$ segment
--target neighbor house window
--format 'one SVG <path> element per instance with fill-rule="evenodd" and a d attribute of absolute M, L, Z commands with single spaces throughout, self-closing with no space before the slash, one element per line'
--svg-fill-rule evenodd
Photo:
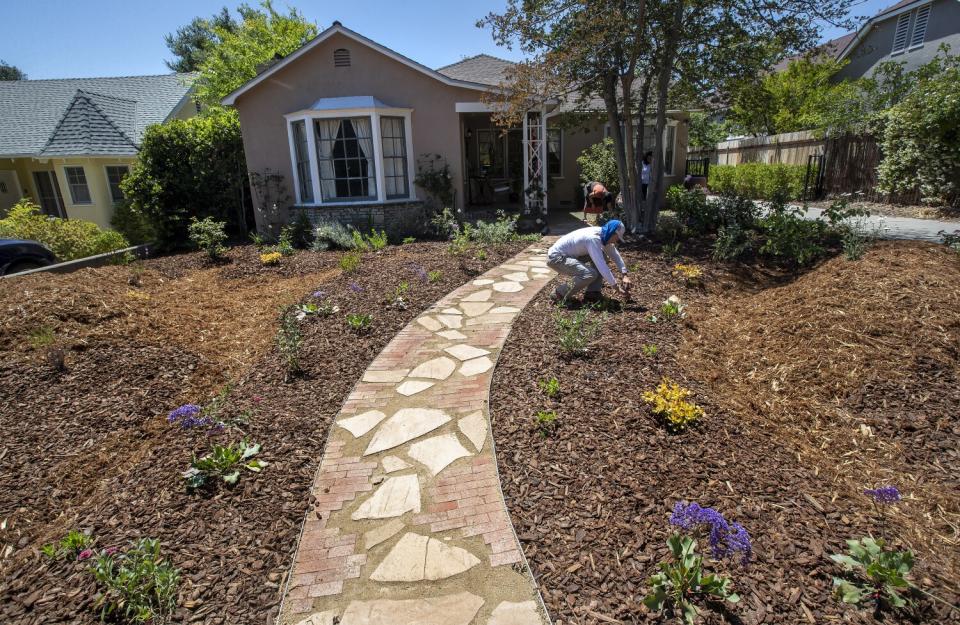
<path fill-rule="evenodd" d="M 407 165 L 406 142 L 404 123 L 404 118 L 383 116 L 380 120 L 382 147 L 385 192 L 388 199 L 406 198 L 409 194 L 407 175 Z"/>
<path fill-rule="evenodd" d="M 907 47 L 908 35 L 908 31 L 910 23 L 911 12 L 907 12 L 900 15 L 897 20 L 892 51 L 893 54 L 900 53 Z"/>
<path fill-rule="evenodd" d="M 314 201 L 310 163 L 306 129 L 306 123 L 303 119 L 292 123 L 293 145 L 295 157 L 295 164 L 300 194 L 301 201 L 311 203 Z"/>
<path fill-rule="evenodd" d="M 129 174 L 129 168 L 125 165 L 120 166 L 105 166 L 109 190 L 113 203 L 120 203 L 124 198 L 120 185 L 121 181 Z"/>
<path fill-rule="evenodd" d="M 562 177 L 562 129 L 558 128 L 548 128 L 547 133 L 547 155 L 548 175 L 554 177 Z"/>
<path fill-rule="evenodd" d="M 357 117 L 340 119 L 319 119 L 314 121 L 315 127 L 321 193 L 324 201 L 377 199 L 375 158 L 371 122 L 369 117 Z"/>
<path fill-rule="evenodd" d="M 923 45 L 932 5 L 928 4 L 916 10 L 916 17 L 914 23 L 913 31 L 910 42 L 910 48 L 920 47 Z"/>
<path fill-rule="evenodd" d="M 91 204 L 92 201 L 83 167 L 65 167 L 64 170 L 71 196 L 73 204 Z"/>

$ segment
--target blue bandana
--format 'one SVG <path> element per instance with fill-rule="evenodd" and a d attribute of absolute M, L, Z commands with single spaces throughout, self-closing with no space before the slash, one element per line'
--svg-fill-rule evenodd
<path fill-rule="evenodd" d="M 623 225 L 621 221 L 615 219 L 609 221 L 602 226 L 600 235 L 602 244 L 606 245 L 612 237 Z"/>

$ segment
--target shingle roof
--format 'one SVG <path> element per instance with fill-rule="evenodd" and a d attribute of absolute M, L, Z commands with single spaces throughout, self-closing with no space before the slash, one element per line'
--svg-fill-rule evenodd
<path fill-rule="evenodd" d="M 0 156 L 95 154 L 134 154 L 147 125 L 164 122 L 188 93 L 193 74 L 170 74 L 166 75 L 96 78 L 9 81 L 0 81 Z"/>
<path fill-rule="evenodd" d="M 439 68 L 436 71 L 450 78 L 487 85 L 497 86 L 506 80 L 507 72 L 515 63 L 485 54 L 480 54 L 462 60 L 456 63 Z"/>
<path fill-rule="evenodd" d="M 856 36 L 857 32 L 850 32 L 828 41 L 816 47 L 813 51 L 813 55 L 824 54 L 833 59 L 837 59 L 852 39 Z M 801 59 L 805 55 L 796 55 L 794 56 L 786 57 L 773 66 L 773 71 L 778 72 L 786 70 L 791 61 Z"/>

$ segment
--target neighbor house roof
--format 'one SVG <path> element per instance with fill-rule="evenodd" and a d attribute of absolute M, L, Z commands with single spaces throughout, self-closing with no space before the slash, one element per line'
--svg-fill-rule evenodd
<path fill-rule="evenodd" d="M 863 23 L 859 30 L 853 33 L 839 51 L 836 58 L 839 60 L 846 58 L 857 46 L 862 39 L 867 36 L 875 24 L 880 21 L 884 21 L 893 17 L 912 10 L 916 6 L 929 3 L 933 0 L 903 0 L 883 10 Z"/>
<path fill-rule="evenodd" d="M 823 54 L 834 60 L 838 58 L 849 42 L 856 36 L 856 32 L 851 32 L 826 42 L 816 47 L 813 51 L 813 55 Z M 786 57 L 773 66 L 773 71 L 778 72 L 786 70 L 791 61 L 803 58 L 803 54 L 794 56 Z"/>
<path fill-rule="evenodd" d="M 507 81 L 508 71 L 516 63 L 485 54 L 480 54 L 440 68 L 435 71 L 454 79 L 493 86 L 497 86 Z"/>
<path fill-rule="evenodd" d="M 135 155 L 147 125 L 166 121 L 188 97 L 193 74 L 170 74 L 166 75 L 95 78 L 7 81 L 0 81 L 0 156 Z"/>
<path fill-rule="evenodd" d="M 274 63 L 256 76 L 222 99 L 222 105 L 233 105 L 239 96 L 254 87 L 334 35 L 339 34 L 371 48 L 392 59 L 448 85 L 485 91 L 489 85 L 451 77 L 425 66 L 342 25 L 339 21 L 335 21 L 332 26 L 322 32 L 295 51 Z"/>

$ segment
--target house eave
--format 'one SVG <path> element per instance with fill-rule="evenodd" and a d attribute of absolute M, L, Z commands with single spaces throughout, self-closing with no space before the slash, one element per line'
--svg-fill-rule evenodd
<path fill-rule="evenodd" d="M 896 10 L 873 17 L 866 21 L 863 25 L 857 32 L 856 36 L 849 41 L 837 58 L 837 62 L 845 60 L 863 39 L 867 36 L 874 25 L 918 8 L 933 2 L 933 0 L 926 0 L 928 1 L 908 4 Z"/>

